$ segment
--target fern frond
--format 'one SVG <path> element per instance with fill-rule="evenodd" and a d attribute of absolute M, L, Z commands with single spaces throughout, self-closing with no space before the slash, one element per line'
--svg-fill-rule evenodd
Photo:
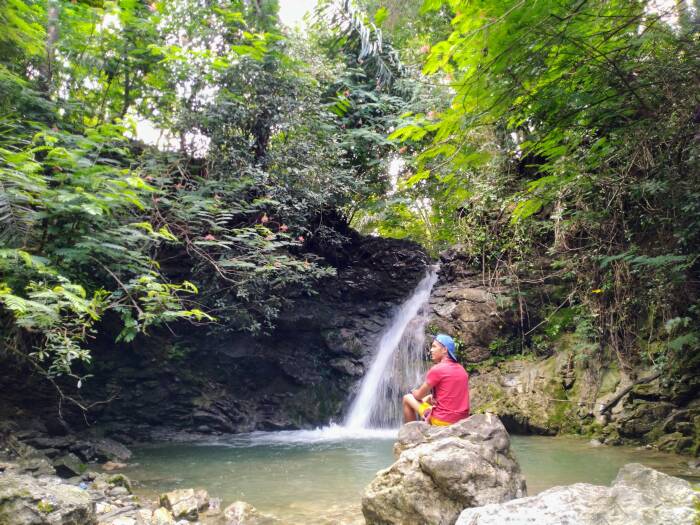
<path fill-rule="evenodd" d="M 372 23 L 366 23 L 364 14 L 353 7 L 350 0 L 343 0 L 340 6 L 333 4 L 327 5 L 321 8 L 318 13 L 319 17 L 327 17 L 340 34 L 334 43 L 337 48 L 343 48 L 357 53 L 357 60 L 370 73 L 376 77 L 379 86 L 389 86 L 395 78 L 404 72 L 405 68 L 401 62 L 397 51 L 389 44 L 384 41 L 382 31 Z M 325 11 L 329 8 L 333 9 L 330 14 Z"/>
<path fill-rule="evenodd" d="M 39 166 L 30 155 L 24 152 L 16 153 L 0 147 L 0 244 L 14 247 L 25 246 L 30 235 L 32 229 L 37 221 L 37 212 L 31 204 L 36 200 L 34 196 L 46 188 L 45 182 L 38 172 Z"/>

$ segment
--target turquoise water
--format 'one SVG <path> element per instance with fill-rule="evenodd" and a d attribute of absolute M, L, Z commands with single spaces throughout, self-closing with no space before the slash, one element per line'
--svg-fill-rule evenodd
<path fill-rule="evenodd" d="M 256 433 L 203 443 L 166 443 L 135 448 L 131 466 L 123 472 L 137 483 L 136 491 L 148 497 L 176 488 L 206 488 L 212 496 L 221 498 L 225 505 L 237 500 L 247 501 L 262 511 L 274 514 L 288 523 L 321 524 L 362 523 L 360 504 L 362 491 L 378 470 L 388 467 L 393 461 L 392 449 L 396 431 L 371 431 L 351 434 L 339 427 L 314 431 Z M 639 462 L 674 475 L 687 475 L 687 458 L 645 450 L 619 447 L 592 447 L 584 440 L 562 437 L 512 436 L 512 446 L 526 478 L 530 496 L 553 486 L 581 482 L 610 484 L 621 465 L 632 462 Z"/>

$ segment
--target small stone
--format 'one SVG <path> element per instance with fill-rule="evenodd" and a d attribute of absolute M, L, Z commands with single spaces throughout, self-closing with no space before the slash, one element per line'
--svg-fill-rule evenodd
<path fill-rule="evenodd" d="M 212 515 L 213 515 L 217 514 L 221 512 L 221 499 L 219 498 L 210 498 L 209 501 L 207 512 L 207 514 Z"/>
<path fill-rule="evenodd" d="M 256 508 L 244 501 L 237 501 L 225 508 L 224 513 L 225 525 L 271 525 L 280 522 L 273 517 L 259 512 Z"/>
<path fill-rule="evenodd" d="M 117 517 L 111 521 L 111 525 L 137 525 L 137 523 L 136 519 L 129 517 Z"/>
<path fill-rule="evenodd" d="M 127 496 L 129 493 L 128 489 L 124 487 L 120 486 L 116 486 L 109 490 L 109 495 L 114 497 Z"/>
<path fill-rule="evenodd" d="M 136 513 L 136 521 L 138 525 L 150 525 L 152 521 L 153 513 L 150 509 L 139 509 Z"/>
<path fill-rule="evenodd" d="M 132 487 L 131 482 L 128 477 L 127 477 L 122 474 L 118 474 L 108 477 L 107 482 L 112 486 L 118 487 L 122 487 L 126 489 L 128 494 L 132 494 Z"/>
<path fill-rule="evenodd" d="M 197 502 L 197 510 L 201 512 L 206 510 L 209 506 L 209 496 L 206 490 L 202 489 L 195 489 L 195 498 Z"/>
<path fill-rule="evenodd" d="M 127 468 L 127 464 L 118 462 L 108 461 L 102 465 L 102 469 L 106 471 L 111 471 L 119 469 Z"/>
<path fill-rule="evenodd" d="M 597 439 L 591 439 L 588 444 L 592 447 L 598 447 L 603 446 L 603 443 Z"/>
<path fill-rule="evenodd" d="M 171 512 L 167 508 L 160 507 L 153 512 L 150 523 L 153 525 L 174 525 L 175 521 Z"/>
<path fill-rule="evenodd" d="M 95 510 L 97 514 L 104 514 L 109 513 L 113 511 L 117 508 L 115 505 L 109 503 L 103 502 L 98 502 L 95 506 Z"/>

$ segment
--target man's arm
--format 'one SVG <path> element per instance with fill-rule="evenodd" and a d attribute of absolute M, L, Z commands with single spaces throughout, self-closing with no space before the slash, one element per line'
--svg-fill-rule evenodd
<path fill-rule="evenodd" d="M 417 400 L 422 401 L 430 392 L 432 387 L 429 383 L 425 382 L 418 388 L 412 391 L 411 393 L 415 398 Z"/>

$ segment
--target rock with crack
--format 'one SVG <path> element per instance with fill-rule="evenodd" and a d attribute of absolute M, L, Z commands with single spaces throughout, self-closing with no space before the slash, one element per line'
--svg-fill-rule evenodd
<path fill-rule="evenodd" d="M 199 511 L 207 508 L 208 504 L 208 496 L 205 490 L 181 489 L 162 494 L 160 497 L 160 502 L 161 506 L 169 510 L 175 519 L 185 519 L 193 521 L 197 520 L 199 515 Z"/>
<path fill-rule="evenodd" d="M 700 499 L 687 481 L 664 474 L 639 464 L 629 464 L 621 468 L 611 487 L 600 486 L 583 483 L 549 489 L 535 496 L 515 500 L 502 504 L 490 504 L 479 508 L 465 509 L 457 521 L 457 525 L 523 525 L 535 523 L 539 525 L 655 525 L 659 524 L 690 525 L 697 523 L 697 507 L 700 503 Z"/>
<path fill-rule="evenodd" d="M 518 464 L 510 449 L 510 439 L 503 425 L 497 417 L 491 414 L 479 414 L 447 427 L 431 427 L 421 422 L 410 423 L 401 428 L 395 450 L 399 458 L 392 466 L 379 472 L 365 491 L 362 502 L 362 510 L 368 524 L 434 525 L 453 524 L 464 508 L 503 502 L 526 495 L 525 481 Z"/>

